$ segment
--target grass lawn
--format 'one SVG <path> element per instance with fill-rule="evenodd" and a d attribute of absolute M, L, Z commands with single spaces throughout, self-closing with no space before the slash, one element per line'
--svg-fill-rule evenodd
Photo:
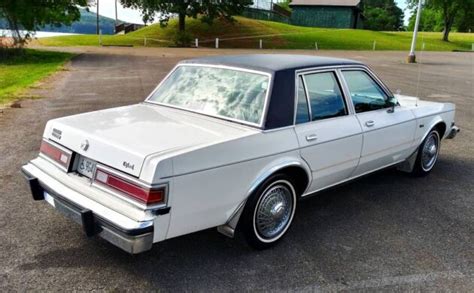
<path fill-rule="evenodd" d="M 70 59 L 74 55 L 68 53 L 50 52 L 26 49 L 23 55 L 17 55 L 12 57 L 2 58 L 0 57 L 0 105 L 6 104 L 16 99 L 21 98 L 25 90 L 33 85 L 40 80 L 54 72 L 62 68 L 63 64 Z"/>
<path fill-rule="evenodd" d="M 192 38 L 199 38 L 200 46 L 213 47 L 215 38 L 220 37 L 220 48 L 258 48 L 260 39 L 262 39 L 264 48 L 279 49 L 314 49 L 317 41 L 319 49 L 364 50 L 372 50 L 374 41 L 376 41 L 376 50 L 410 50 L 412 32 L 380 32 L 364 30 L 342 29 L 330 29 L 301 27 L 276 22 L 256 20 L 236 16 L 236 22 L 232 24 L 218 20 L 211 26 L 194 19 L 187 19 L 186 28 Z M 102 36 L 102 44 L 107 45 L 123 45 L 144 46 L 146 37 L 146 46 L 172 46 L 174 34 L 177 30 L 177 20 L 171 20 L 168 26 L 163 28 L 156 24 L 126 35 Z M 450 33 L 450 42 L 443 42 L 441 33 L 424 32 L 419 34 L 418 49 L 425 43 L 425 50 L 434 51 L 471 50 L 472 43 L 474 43 L 474 34 L 460 33 Z M 80 36 L 64 36 L 39 39 L 35 42 L 45 46 L 96 46 L 100 43 L 97 35 L 82 35 Z"/>

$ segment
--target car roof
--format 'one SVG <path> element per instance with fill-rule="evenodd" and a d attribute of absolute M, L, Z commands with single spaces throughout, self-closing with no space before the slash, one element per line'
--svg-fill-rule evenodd
<path fill-rule="evenodd" d="M 180 64 L 201 64 L 229 66 L 267 72 L 272 73 L 284 70 L 295 70 L 309 68 L 348 65 L 362 65 L 362 63 L 348 59 L 324 57 L 317 56 L 303 55 L 279 54 L 249 54 L 247 55 L 230 55 L 210 56 L 186 60 L 180 62 Z"/>

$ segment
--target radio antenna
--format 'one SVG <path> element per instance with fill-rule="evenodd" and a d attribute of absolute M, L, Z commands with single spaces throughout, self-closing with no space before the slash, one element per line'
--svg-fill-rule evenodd
<path fill-rule="evenodd" d="M 418 74 L 416 90 L 416 105 L 418 108 L 419 93 L 421 77 L 421 64 L 418 60 Z M 420 60 L 424 52 L 425 48 L 424 36 L 425 35 L 421 34 L 422 38 L 422 47 L 419 55 L 420 55 L 419 61 Z"/>

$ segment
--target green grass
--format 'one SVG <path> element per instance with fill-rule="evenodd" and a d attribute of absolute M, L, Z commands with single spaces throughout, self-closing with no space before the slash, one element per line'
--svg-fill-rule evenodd
<path fill-rule="evenodd" d="M 9 103 L 24 96 L 25 90 L 47 76 L 62 68 L 63 64 L 70 59 L 73 55 L 68 53 L 50 52 L 26 49 L 23 54 L 6 54 L 13 52 L 0 51 L 0 106 Z"/>
<path fill-rule="evenodd" d="M 275 22 L 256 20 L 240 17 L 236 17 L 236 22 L 232 24 L 222 21 L 217 21 L 211 26 L 194 19 L 187 19 L 186 28 L 192 38 L 199 38 L 201 46 L 213 47 L 215 38 L 220 37 L 220 48 L 258 48 L 259 39 L 263 39 L 264 48 L 277 49 L 314 49 L 317 41 L 319 49 L 344 50 L 372 50 L 374 41 L 376 41 L 376 50 L 406 50 L 410 48 L 412 33 L 408 32 L 380 32 L 364 30 L 340 29 L 330 29 L 301 27 Z M 171 20 L 168 26 L 163 28 L 156 24 L 126 35 L 102 36 L 103 45 L 123 45 L 144 46 L 144 38 L 147 38 L 147 46 L 172 46 L 174 36 L 177 30 L 177 20 Z M 425 42 L 425 50 L 434 51 L 471 50 L 472 43 L 474 43 L 474 34 L 460 33 L 450 33 L 450 42 L 443 42 L 441 33 L 423 33 L 419 35 L 418 50 Z M 38 43 L 45 46 L 96 46 L 100 43 L 97 35 L 82 35 L 80 36 L 65 36 L 40 39 Z M 225 40 L 229 38 L 240 38 L 242 37 L 254 37 L 241 39 Z"/>

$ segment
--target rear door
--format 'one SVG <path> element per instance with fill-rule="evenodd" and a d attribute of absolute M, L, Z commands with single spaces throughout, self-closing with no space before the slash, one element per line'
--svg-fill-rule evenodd
<path fill-rule="evenodd" d="M 368 172 L 394 164 L 403 160 L 411 153 L 416 127 L 416 122 L 415 117 L 411 110 L 407 108 L 399 106 L 392 94 L 383 86 L 371 72 L 362 68 L 357 69 L 345 69 L 341 71 L 346 89 L 350 94 L 356 116 L 364 132 L 364 141 L 359 165 L 352 176 L 358 176 Z"/>
<path fill-rule="evenodd" d="M 335 70 L 298 73 L 296 83 L 298 89 L 295 125 L 295 129 L 301 149 L 301 155 L 309 165 L 312 171 L 313 181 L 307 192 L 313 192 L 328 187 L 346 179 L 351 175 L 357 166 L 362 148 L 362 130 L 357 119 L 350 109 L 339 80 L 339 73 Z"/>

